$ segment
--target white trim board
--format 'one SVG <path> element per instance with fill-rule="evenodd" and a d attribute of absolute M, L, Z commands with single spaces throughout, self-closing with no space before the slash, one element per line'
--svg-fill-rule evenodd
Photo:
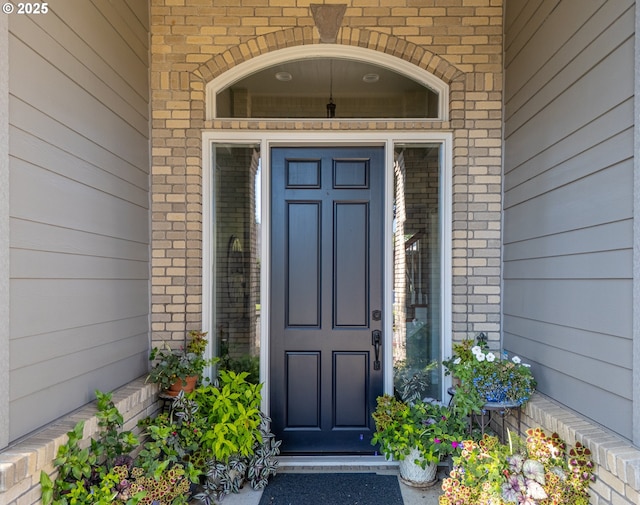
<path fill-rule="evenodd" d="M 9 354 L 10 326 L 10 267 L 9 263 L 10 253 L 10 224 L 9 187 L 10 173 L 9 146 L 9 89 L 8 16 L 0 16 L 0 450 L 9 444 L 9 413 L 10 397 L 9 382 L 10 358 Z"/>

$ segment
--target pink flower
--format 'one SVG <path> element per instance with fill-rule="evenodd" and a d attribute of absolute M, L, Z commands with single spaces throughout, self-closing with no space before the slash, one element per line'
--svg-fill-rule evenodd
<path fill-rule="evenodd" d="M 460 445 L 460 443 L 456 441 L 452 441 L 452 447 L 454 448 L 458 448 Z"/>
<path fill-rule="evenodd" d="M 440 444 L 441 442 L 441 440 L 437 438 L 434 438 L 434 443 L 436 444 Z"/>

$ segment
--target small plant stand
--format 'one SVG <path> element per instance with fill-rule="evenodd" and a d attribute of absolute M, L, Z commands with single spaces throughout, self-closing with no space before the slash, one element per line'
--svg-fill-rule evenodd
<path fill-rule="evenodd" d="M 177 397 L 169 395 L 164 392 L 160 392 L 158 395 L 158 400 L 162 402 L 160 412 L 162 413 L 166 412 L 167 413 L 171 413 L 173 402 Z"/>
<path fill-rule="evenodd" d="M 501 417 L 502 431 L 502 440 L 505 441 L 505 417 L 512 411 L 516 411 L 518 434 L 521 435 L 521 404 L 513 402 L 488 402 L 484 404 L 480 414 L 471 414 L 469 421 L 469 434 L 472 431 L 474 420 L 480 429 L 483 436 L 486 428 L 490 426 L 491 420 L 493 413 L 497 413 Z M 455 387 L 448 387 L 447 392 L 450 397 L 448 404 L 450 405 L 455 399 Z"/>
<path fill-rule="evenodd" d="M 501 417 L 502 433 L 502 440 L 505 441 L 505 418 L 510 412 L 515 410 L 517 419 L 518 436 L 521 434 L 521 405 L 514 402 L 488 402 L 484 404 L 480 415 L 471 415 L 471 422 L 473 422 L 474 418 L 481 430 L 482 435 L 484 435 L 485 429 L 490 425 L 492 416 L 495 412 Z"/>

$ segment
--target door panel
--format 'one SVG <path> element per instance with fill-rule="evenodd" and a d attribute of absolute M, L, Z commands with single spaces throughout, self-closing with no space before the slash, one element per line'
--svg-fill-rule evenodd
<path fill-rule="evenodd" d="M 357 428 L 366 427 L 368 423 L 366 417 L 368 413 L 367 402 L 368 368 L 368 352 L 334 352 L 334 376 L 333 380 L 334 390 L 334 410 L 335 416 L 334 427 L 348 428 L 353 427 Z M 355 381 L 351 380 L 353 376 L 363 377 L 365 381 Z"/>
<path fill-rule="evenodd" d="M 286 236 L 285 240 L 288 250 L 285 256 L 286 260 L 287 291 L 285 295 L 287 327 L 320 327 L 320 282 L 321 268 L 320 233 L 321 229 L 320 218 L 321 206 L 318 202 L 302 203 L 287 202 L 287 209 Z"/>
<path fill-rule="evenodd" d="M 285 380 L 287 387 L 286 395 L 287 401 L 287 408 L 285 425 L 291 428 L 305 428 L 320 429 L 320 354 L 316 352 L 286 352 L 286 361 Z"/>
<path fill-rule="evenodd" d="M 372 310 L 382 311 L 383 246 L 382 242 L 383 208 L 384 152 L 382 147 L 324 147 L 320 148 L 273 148 L 271 152 L 271 255 L 270 372 L 272 429 L 283 442 L 283 453 L 371 453 L 376 449 L 369 444 L 375 428 L 370 414 L 375 408 L 376 397 L 382 393 L 382 367 L 377 364 L 372 341 L 372 330 L 382 330 L 383 321 L 371 319 Z"/>
<path fill-rule="evenodd" d="M 368 239 L 368 203 L 336 203 L 335 207 L 334 238 L 334 293 L 333 300 L 336 327 L 364 327 L 368 326 L 369 313 L 368 308 L 368 279 L 370 274 L 368 251 L 370 245 Z"/>

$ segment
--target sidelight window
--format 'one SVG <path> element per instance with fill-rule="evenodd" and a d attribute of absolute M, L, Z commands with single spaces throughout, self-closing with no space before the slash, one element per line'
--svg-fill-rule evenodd
<path fill-rule="evenodd" d="M 261 304 L 260 299 L 260 271 L 261 267 L 260 246 L 261 227 L 260 204 L 260 173 L 261 169 L 259 145 L 214 144 L 212 151 L 214 172 L 214 228 L 213 261 L 214 283 L 213 294 L 215 339 L 215 354 L 221 359 L 218 366 L 236 371 L 249 371 L 251 380 L 258 381 L 259 373 Z"/>
<path fill-rule="evenodd" d="M 439 361 L 441 356 L 442 311 L 441 226 L 441 144 L 396 144 L 394 155 L 393 280 L 393 343 L 394 385 L 396 390 L 402 387 L 403 380 L 417 375 L 425 378 L 430 386 L 422 388 L 421 396 L 441 399 L 441 371 L 439 367 L 427 368 L 430 363 Z"/>

